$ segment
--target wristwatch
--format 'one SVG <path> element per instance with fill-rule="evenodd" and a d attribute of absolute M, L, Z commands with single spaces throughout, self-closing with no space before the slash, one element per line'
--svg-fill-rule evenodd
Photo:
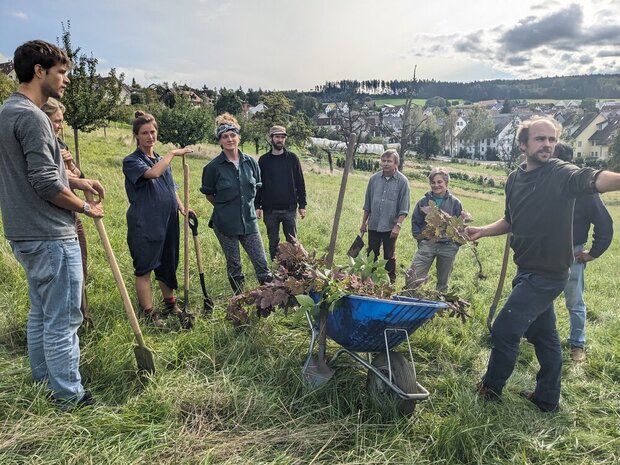
<path fill-rule="evenodd" d="M 82 212 L 87 215 L 90 214 L 91 210 L 91 208 L 88 202 L 85 201 L 83 205 Z"/>

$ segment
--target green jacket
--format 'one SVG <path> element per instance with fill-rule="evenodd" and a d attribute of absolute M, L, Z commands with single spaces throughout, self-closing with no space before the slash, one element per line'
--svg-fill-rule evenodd
<path fill-rule="evenodd" d="M 257 190 L 262 185 L 258 162 L 253 158 L 240 152 L 239 169 L 227 159 L 223 151 L 203 168 L 201 193 L 214 196 L 214 209 L 209 225 L 225 235 L 231 236 L 251 234 L 259 231 L 254 202 Z"/>

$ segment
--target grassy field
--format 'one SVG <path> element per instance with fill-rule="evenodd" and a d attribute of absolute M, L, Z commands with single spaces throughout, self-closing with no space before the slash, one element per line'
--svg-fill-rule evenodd
<path fill-rule="evenodd" d="M 97 407 L 62 414 L 46 399 L 44 386 L 33 384 L 24 347 L 28 301 L 26 280 L 6 241 L 0 241 L 0 358 L 0 464 L 9 464 L 395 464 L 620 464 L 620 317 L 619 280 L 620 240 L 617 236 L 607 253 L 588 266 L 586 300 L 589 306 L 588 361 L 580 366 L 570 362 L 565 352 L 561 414 L 543 414 L 517 395 L 521 389 L 533 387 L 537 366 L 533 348 L 524 342 L 515 371 L 507 386 L 503 403 L 484 403 L 472 393 L 488 361 L 489 343 L 485 320 L 497 283 L 504 238 L 483 239 L 478 246 L 488 280 L 478 281 L 472 251 L 463 246 L 458 256 L 450 286 L 472 304 L 468 323 L 437 316 L 411 336 L 419 382 L 431 392 L 430 399 L 419 404 L 411 417 L 402 418 L 380 410 L 371 402 L 365 388 L 366 374 L 355 367 L 343 367 L 325 387 L 313 393 L 304 386 L 300 374 L 310 338 L 307 328 L 279 314 L 236 331 L 222 317 L 231 292 L 225 276 L 224 259 L 213 232 L 206 226 L 211 209 L 198 190 L 203 166 L 217 150 L 205 145 L 189 160 L 191 203 L 200 218 L 200 239 L 208 287 L 216 303 L 214 319 L 198 319 L 195 330 L 158 332 L 144 327 L 147 343 L 155 352 L 157 374 L 145 385 L 136 378 L 133 337 L 94 225 L 86 218 L 90 258 L 88 290 L 96 328 L 81 334 L 83 378 L 98 400 Z M 101 179 L 107 188 L 105 224 L 132 297 L 133 293 L 131 261 L 125 241 L 127 200 L 124 192 L 121 159 L 133 150 L 128 132 L 110 128 L 105 140 L 100 132 L 82 137 L 82 169 L 88 176 Z M 310 250 L 326 252 L 340 180 L 339 174 L 329 175 L 325 168 L 307 164 L 308 217 L 299 224 L 300 241 Z M 349 180 L 337 247 L 336 263 L 345 263 L 345 253 L 359 227 L 368 173 L 354 173 Z M 462 189 L 456 180 L 451 187 L 479 225 L 498 219 L 503 211 L 503 197 L 494 191 L 478 192 Z M 402 272 L 416 251 L 407 220 L 397 248 L 400 288 L 403 284 Z M 203 302 L 192 249 L 190 307 L 198 314 Z M 605 199 L 616 224 L 620 224 L 620 194 L 606 194 Z M 568 333 L 568 316 L 562 301 L 557 302 L 558 327 L 564 340 Z M 412 202 L 417 201 L 427 189 L 423 182 L 412 182 Z M 182 183 L 180 160 L 173 162 L 177 181 Z M 248 277 L 253 276 L 247 259 L 244 264 Z M 327 351 L 333 354 L 337 347 L 331 343 Z"/>

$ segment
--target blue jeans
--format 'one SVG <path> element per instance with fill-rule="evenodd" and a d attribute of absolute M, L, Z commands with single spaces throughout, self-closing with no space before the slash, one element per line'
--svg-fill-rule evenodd
<path fill-rule="evenodd" d="M 570 276 L 564 290 L 564 295 L 566 304 L 570 317 L 570 335 L 568 341 L 571 347 L 578 347 L 583 348 L 585 344 L 586 306 L 584 300 L 584 296 L 585 284 L 584 275 L 586 264 L 574 261 L 570 269 Z M 583 249 L 583 244 L 574 246 L 574 254 L 580 253 Z"/>
<path fill-rule="evenodd" d="M 540 367 L 536 377 L 537 381 L 534 394 L 539 404 L 552 408 L 559 403 L 562 360 L 560 341 L 557 331 L 553 302 L 563 290 L 567 279 L 550 278 L 535 273 L 519 270 L 513 281 L 512 291 L 503 308 L 494 322 L 491 333 L 492 348 L 487 371 L 483 377 L 483 383 L 499 395 L 513 371 L 517 358 L 521 336 L 525 336 L 529 342 L 533 344 Z"/>
<path fill-rule="evenodd" d="M 83 321 L 80 308 L 83 278 L 80 247 L 77 238 L 72 239 L 41 241 L 11 241 L 11 247 L 16 258 L 25 270 L 29 286 L 30 308 L 27 326 L 27 344 L 32 375 L 35 381 L 47 381 L 54 397 L 59 400 L 76 401 L 83 397 L 84 391 L 79 370 L 80 352 L 77 331 Z"/>

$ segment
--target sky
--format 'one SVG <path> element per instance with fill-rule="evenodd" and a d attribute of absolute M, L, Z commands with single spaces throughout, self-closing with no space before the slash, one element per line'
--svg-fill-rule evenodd
<path fill-rule="evenodd" d="M 131 0 L 0 0 L 0 63 L 12 59 L 15 48 L 27 40 L 42 39 L 56 44 L 63 31 L 61 24 L 70 21 L 73 46 L 99 59 L 98 71 L 105 75 L 111 67 L 125 74 L 125 83 L 134 78 L 142 85 L 163 82 L 222 88 L 309 90 L 328 81 L 347 79 L 410 79 L 415 66 L 417 78 L 467 82 L 478 80 L 525 78 L 579 74 L 620 73 L 620 0 L 582 0 L 578 2 L 547 0 L 381 0 L 154 0 L 138 2 Z"/>

